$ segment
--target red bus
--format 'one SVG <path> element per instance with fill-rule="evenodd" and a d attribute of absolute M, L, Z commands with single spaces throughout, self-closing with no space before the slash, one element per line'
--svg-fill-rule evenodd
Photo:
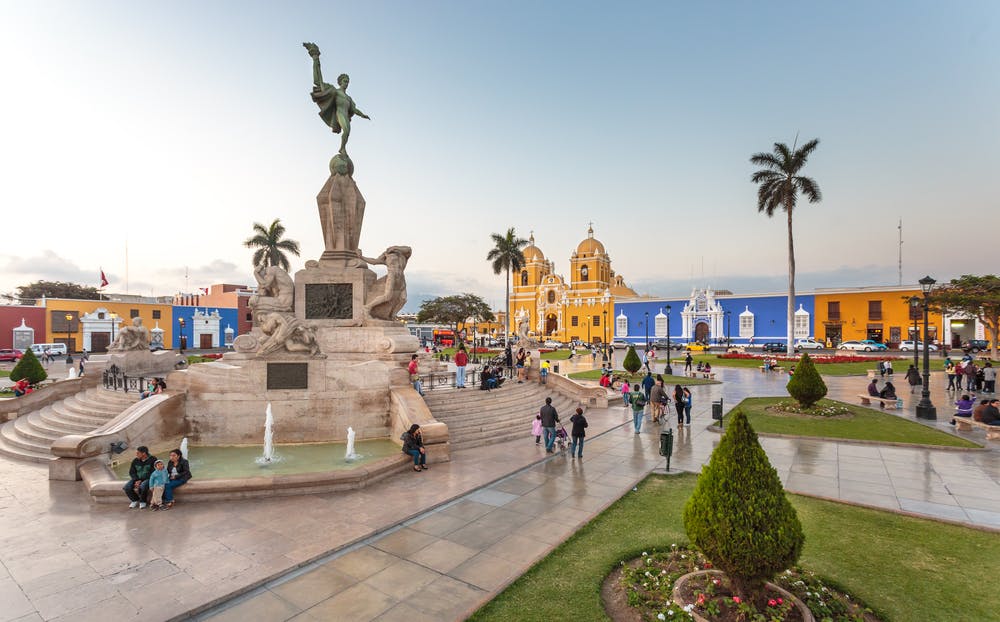
<path fill-rule="evenodd" d="M 454 331 L 449 329 L 433 329 L 433 341 L 440 346 L 445 347 L 451 347 L 454 345 L 455 341 Z"/>

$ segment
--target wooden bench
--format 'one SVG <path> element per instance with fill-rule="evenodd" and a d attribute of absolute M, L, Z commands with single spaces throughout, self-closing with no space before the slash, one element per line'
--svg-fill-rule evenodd
<path fill-rule="evenodd" d="M 694 370 L 685 373 L 686 376 L 692 378 L 696 378 L 700 376 L 707 379 L 715 379 L 716 373 L 714 372 L 706 372 Z"/>
<path fill-rule="evenodd" d="M 783 368 L 780 366 L 771 366 L 770 371 L 782 372 Z M 768 371 L 766 367 L 762 365 L 758 367 L 762 373 L 764 373 Z"/>
<path fill-rule="evenodd" d="M 869 379 L 873 379 L 878 375 L 880 375 L 878 370 L 876 369 L 870 369 L 868 370 L 867 371 L 867 376 Z"/>
<path fill-rule="evenodd" d="M 873 401 L 880 402 L 885 408 L 892 409 L 897 409 L 898 398 L 883 398 L 866 394 L 858 394 L 862 405 L 870 406 Z"/>
<path fill-rule="evenodd" d="M 977 421 L 970 416 L 966 417 L 960 416 L 955 416 L 954 420 L 956 423 L 956 429 L 960 431 L 972 431 L 973 427 L 983 428 L 986 432 L 986 438 L 989 440 L 1000 440 L 1000 426 L 992 425 Z"/>
<path fill-rule="evenodd" d="M 703 378 L 710 379 L 715 379 L 716 373 L 714 372 L 701 372 Z"/>

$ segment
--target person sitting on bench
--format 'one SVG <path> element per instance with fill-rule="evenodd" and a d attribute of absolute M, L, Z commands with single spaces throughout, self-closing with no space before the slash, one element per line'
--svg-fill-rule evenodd
<path fill-rule="evenodd" d="M 893 400 L 897 399 L 897 397 L 894 385 L 890 382 L 886 383 L 885 387 L 880 391 L 878 397 L 885 399 L 889 399 Z M 880 402 L 880 407 L 884 408 L 884 402 Z"/>
<path fill-rule="evenodd" d="M 869 396 L 876 397 L 881 397 L 880 392 L 877 385 L 877 380 L 873 378 L 871 382 L 867 388 Z"/>
<path fill-rule="evenodd" d="M 955 401 L 956 411 L 954 417 L 973 417 L 973 408 L 975 404 L 975 401 L 971 399 L 968 394 L 963 394 L 961 399 Z M 951 425 L 955 425 L 955 419 L 953 418 L 949 423 Z"/>

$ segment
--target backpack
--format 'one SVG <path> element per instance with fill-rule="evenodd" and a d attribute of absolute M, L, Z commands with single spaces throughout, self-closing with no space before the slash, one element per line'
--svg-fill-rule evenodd
<path fill-rule="evenodd" d="M 639 392 L 636 397 L 634 401 L 634 405 L 638 408 L 644 408 L 646 404 L 646 400 L 645 395 L 641 392 Z"/>

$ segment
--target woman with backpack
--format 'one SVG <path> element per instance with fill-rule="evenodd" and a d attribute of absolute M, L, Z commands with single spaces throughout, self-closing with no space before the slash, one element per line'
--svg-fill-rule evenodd
<path fill-rule="evenodd" d="M 920 374 L 915 366 L 911 364 L 906 373 L 906 378 L 911 388 L 911 394 L 914 393 L 917 386 L 921 386 L 922 380 Z"/>
<path fill-rule="evenodd" d="M 630 399 L 631 403 L 635 434 L 641 433 L 641 427 L 643 420 L 644 412 L 647 402 L 646 397 L 639 384 L 633 385 L 633 391 Z"/>

